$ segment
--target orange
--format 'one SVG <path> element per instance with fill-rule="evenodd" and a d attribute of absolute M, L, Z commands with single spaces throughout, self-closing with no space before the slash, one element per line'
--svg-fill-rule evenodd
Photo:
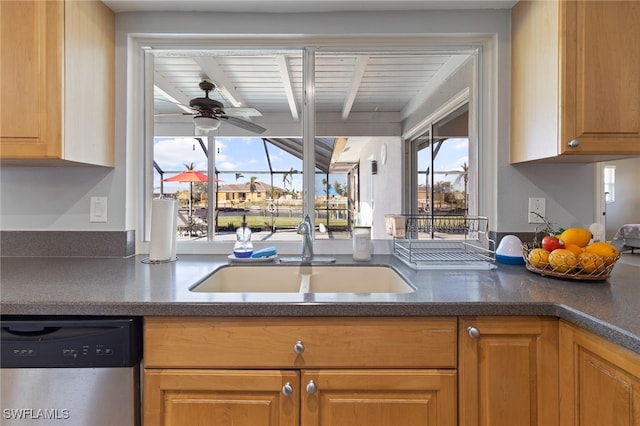
<path fill-rule="evenodd" d="M 577 227 L 573 227 L 565 230 L 560 234 L 559 238 L 567 245 L 575 245 L 579 247 L 584 247 L 588 245 L 592 237 L 592 235 L 590 231 L 586 229 Z"/>
<path fill-rule="evenodd" d="M 612 264 L 618 259 L 619 253 L 617 249 L 612 245 L 608 243 L 604 242 L 596 242 L 587 246 L 584 251 L 596 254 L 604 258 L 606 265 Z"/>
<path fill-rule="evenodd" d="M 605 259 L 603 257 L 593 253 L 587 252 L 582 252 L 578 257 L 580 267 L 582 268 L 582 272 L 590 274 L 595 273 L 599 273 L 603 271 L 605 267 L 606 263 Z"/>
<path fill-rule="evenodd" d="M 566 249 L 556 249 L 549 254 L 549 264 L 554 271 L 561 272 L 566 272 L 574 268 L 578 263 L 578 258 L 575 254 L 570 251 Z"/>
<path fill-rule="evenodd" d="M 565 246 L 564 248 L 572 252 L 573 254 L 578 255 L 579 255 L 584 251 L 583 248 L 582 248 L 575 244 L 565 244 Z"/>
<path fill-rule="evenodd" d="M 548 262 L 549 252 L 542 248 L 535 248 L 529 252 L 528 256 L 528 260 L 531 265 L 536 268 L 543 269 L 548 266 Z"/>

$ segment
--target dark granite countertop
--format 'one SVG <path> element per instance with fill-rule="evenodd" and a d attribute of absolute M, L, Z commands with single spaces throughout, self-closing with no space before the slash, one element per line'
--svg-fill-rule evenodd
<path fill-rule="evenodd" d="M 253 294 L 231 293 L 193 293 L 188 288 L 229 261 L 225 255 L 181 255 L 177 261 L 164 264 L 142 264 L 143 256 L 124 258 L 5 257 L 0 260 L 0 312 L 5 315 L 95 315 L 176 316 L 349 316 L 532 315 L 554 316 L 565 319 L 640 354 L 640 270 L 637 266 L 617 263 L 608 281 L 591 282 L 564 280 L 536 275 L 519 266 L 499 264 L 497 270 L 485 271 L 461 270 L 412 270 L 393 256 L 374 256 L 369 264 L 391 265 L 417 288 L 416 292 L 403 294 L 352 294 L 321 293 L 311 294 L 271 293 Z M 351 256 L 338 256 L 337 264 L 354 264 Z"/>

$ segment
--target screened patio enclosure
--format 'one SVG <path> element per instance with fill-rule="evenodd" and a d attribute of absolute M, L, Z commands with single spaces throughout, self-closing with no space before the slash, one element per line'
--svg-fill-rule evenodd
<path fill-rule="evenodd" d="M 252 145 L 246 148 L 256 152 L 259 148 L 263 153 L 264 162 L 258 163 L 251 170 L 229 169 L 234 159 L 225 157 L 220 147 L 216 147 L 215 179 L 208 179 L 214 186 L 214 199 L 210 202 L 207 197 L 208 183 L 193 183 L 191 191 L 174 187 L 168 188 L 164 180 L 185 170 L 170 170 L 158 156 L 154 160 L 154 196 L 174 197 L 178 200 L 182 216 L 191 219 L 182 228 L 191 230 L 187 233 L 182 232 L 182 236 L 193 238 L 205 237 L 209 231 L 219 236 L 234 231 L 244 216 L 248 224 L 256 231 L 263 231 L 268 234 L 278 231 L 293 231 L 302 218 L 303 207 L 300 181 L 302 177 L 302 138 L 253 138 Z M 357 182 L 357 179 L 349 179 L 349 175 L 359 171 L 357 163 L 337 163 L 332 157 L 336 144 L 345 146 L 341 138 L 315 138 L 315 224 L 327 237 L 348 238 L 352 222 L 354 205 L 348 200 L 357 200 L 358 188 L 348 182 Z M 206 138 L 198 137 L 184 137 L 185 153 L 179 156 L 194 159 L 191 163 L 185 163 L 185 167 L 205 172 L 209 154 Z M 295 166 L 284 169 L 277 166 L 283 156 L 292 157 L 287 163 Z M 212 227 L 207 222 L 207 211 L 210 207 L 214 210 Z M 221 138 L 222 142 L 234 138 Z"/>

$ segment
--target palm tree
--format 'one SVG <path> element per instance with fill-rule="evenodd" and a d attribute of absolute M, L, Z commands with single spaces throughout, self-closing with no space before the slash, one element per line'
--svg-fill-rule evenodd
<path fill-rule="evenodd" d="M 283 174 L 283 185 L 286 190 L 287 188 L 287 184 L 291 185 L 292 186 L 293 175 L 294 173 L 298 173 L 298 171 L 292 168 L 291 167 L 290 171 Z"/>
<path fill-rule="evenodd" d="M 459 174 L 454 183 L 458 185 L 462 179 L 464 183 L 464 208 L 467 209 L 468 196 L 467 192 L 468 186 L 468 175 L 469 167 L 468 165 L 465 161 L 460 167 L 462 168 L 462 172 Z"/>
<path fill-rule="evenodd" d="M 346 190 L 341 183 L 336 180 L 333 185 L 334 188 L 337 194 L 341 196 L 345 196 L 346 194 Z"/>
<path fill-rule="evenodd" d="M 256 176 L 251 176 L 253 177 L 250 177 L 249 185 L 250 193 L 252 194 L 256 192 L 257 188 L 256 182 L 257 178 Z"/>

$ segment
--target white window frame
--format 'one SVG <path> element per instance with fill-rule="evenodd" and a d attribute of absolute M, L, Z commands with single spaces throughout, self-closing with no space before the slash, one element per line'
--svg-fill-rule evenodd
<path fill-rule="evenodd" d="M 141 164 L 151 164 L 153 137 L 153 110 L 150 106 L 153 98 L 153 81 L 149 68 L 145 66 L 145 47 L 151 43 L 158 45 L 163 43 L 157 37 L 147 38 L 143 35 L 129 36 L 127 48 L 127 87 L 127 145 L 128 149 L 127 176 L 140 176 L 138 183 L 131 183 L 138 189 L 127 194 L 137 199 L 131 203 L 139 206 L 126 221 L 136 223 L 136 252 L 146 252 L 148 248 L 151 198 L 152 194 L 145 182 L 152 181 L 152 169 L 135 172 Z M 305 39 L 305 46 L 323 46 L 334 49 L 338 46 L 378 47 L 388 49 L 390 44 L 417 49 L 427 46 L 443 45 L 450 49 L 460 46 L 479 49 L 482 53 L 478 56 L 477 100 L 479 166 L 479 188 L 496 188 L 496 144 L 482 141 L 495 141 L 498 130 L 496 119 L 498 106 L 489 96 L 498 84 L 498 43 L 496 35 L 478 36 L 469 36 L 466 41 L 458 36 L 446 36 L 435 39 L 431 36 L 412 36 L 400 36 L 342 37 L 337 42 L 334 38 L 328 43 L 321 38 L 315 43 L 313 37 Z M 183 38 L 179 41 L 186 46 L 208 45 L 214 42 L 217 46 L 226 45 L 269 49 L 278 47 L 299 45 L 298 41 L 285 37 L 236 37 L 228 36 L 210 36 L 205 39 L 195 40 Z M 183 241 L 178 248 L 179 253 L 191 254 L 196 253 L 228 253 L 230 248 L 221 243 Z M 316 241 L 316 253 L 326 253 L 347 254 L 351 252 L 351 241 Z M 490 219 L 495 217 L 496 195 L 492 191 L 488 191 L 479 198 L 479 211 Z M 374 242 L 374 251 L 382 254 L 391 252 L 391 245 L 384 241 Z M 314 151 L 308 146 L 313 140 L 313 125 L 303 130 L 306 150 Z M 305 190 L 313 184 L 313 167 L 304 169 Z M 285 252 L 296 252 L 300 245 L 283 242 L 277 245 Z M 167 38 L 167 47 L 176 48 L 176 39 Z M 145 144 L 133 143 L 143 139 Z M 484 121 L 488 116 L 493 119 Z M 405 194 L 405 200 L 410 194 Z M 140 93 L 146 94 L 141 98 Z"/>

